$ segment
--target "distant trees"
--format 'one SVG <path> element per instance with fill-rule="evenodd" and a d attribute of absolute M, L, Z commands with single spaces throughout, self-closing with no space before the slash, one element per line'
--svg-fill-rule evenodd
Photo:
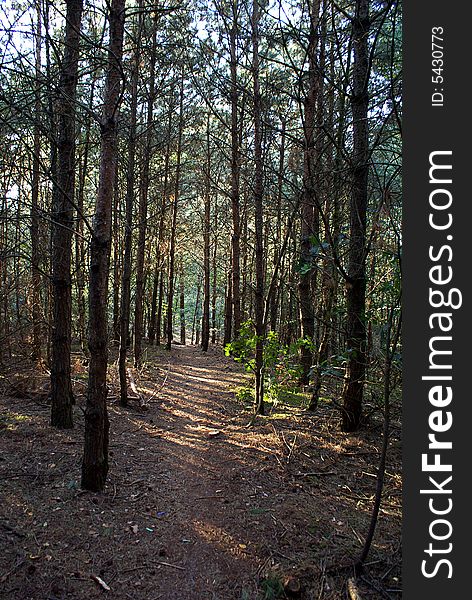
<path fill-rule="evenodd" d="M 52 425 L 72 427 L 73 403 L 71 364 L 88 360 L 83 487 L 102 490 L 107 474 L 107 381 L 119 377 L 121 405 L 128 404 L 128 374 L 145 366 L 151 346 L 196 343 L 205 351 L 219 343 L 242 355 L 254 374 L 253 413 L 261 413 L 286 380 L 307 396 L 306 406 L 314 411 L 321 400 L 335 399 L 344 431 L 360 427 L 365 385 L 374 393 L 373 381 L 382 379 L 386 323 L 399 321 L 388 312 L 400 285 L 398 225 L 401 219 L 401 187 L 400 4 L 356 0 L 338 5 L 329 0 L 292 1 L 220 0 L 160 5 L 143 0 L 131 4 L 113 0 L 105 17 L 94 3 L 69 0 L 64 14 L 53 4 L 32 3 L 17 25 L 32 42 L 21 52 L 16 32 L 8 32 L 0 75 L 1 199 L 0 244 L 0 337 L 4 362 L 25 350 L 28 359 L 51 369 Z"/>

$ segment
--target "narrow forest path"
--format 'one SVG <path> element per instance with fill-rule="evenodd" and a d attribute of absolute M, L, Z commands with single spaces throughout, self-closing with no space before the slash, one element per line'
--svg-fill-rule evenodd
<path fill-rule="evenodd" d="M 110 401 L 110 472 L 105 494 L 92 494 L 78 489 L 83 428 L 80 408 L 76 409 L 76 427 L 72 432 L 51 430 L 48 425 L 48 406 L 23 399 L 1 397 L 5 417 L 1 440 L 0 474 L 4 480 L 1 503 L 0 541 L 6 550 L 0 559 L 0 596 L 15 600 L 82 600 L 101 597 L 140 600 L 269 600 L 283 596 L 279 585 L 289 577 L 302 586 L 301 598 L 340 599 L 345 573 L 336 578 L 325 571 L 329 564 L 345 564 L 360 550 L 359 534 L 366 528 L 373 485 L 368 466 L 376 460 L 378 440 L 341 435 L 330 424 L 330 414 L 323 415 L 323 424 L 296 411 L 258 420 L 253 428 L 246 427 L 250 416 L 234 399 L 234 391 L 245 379 L 240 367 L 213 348 L 206 354 L 194 346 L 176 346 L 171 353 L 151 354 L 137 384 L 148 400 L 149 409 L 142 412 L 134 402 L 127 410 Z M 398 575 L 399 487 L 392 486 L 387 529 L 379 533 L 380 568 L 390 568 L 389 578 Z M 90 576 L 98 576 L 111 588 L 107 593 Z M 369 588 L 363 591 L 366 598 L 380 597 Z"/>

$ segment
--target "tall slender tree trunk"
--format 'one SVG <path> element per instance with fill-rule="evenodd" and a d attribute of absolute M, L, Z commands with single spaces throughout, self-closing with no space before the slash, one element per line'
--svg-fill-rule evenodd
<path fill-rule="evenodd" d="M 164 176 L 161 211 L 159 227 L 159 231 L 157 259 L 160 274 L 158 300 L 155 329 L 156 341 L 156 345 L 160 345 L 161 341 L 162 311 L 164 295 L 165 269 L 165 254 L 162 249 L 164 241 L 166 215 L 167 209 L 168 191 L 169 171 L 171 144 L 172 123 L 173 109 L 173 102 L 171 102 L 169 109 L 166 148 L 164 163 Z"/>
<path fill-rule="evenodd" d="M 211 325 L 212 329 L 211 338 L 211 343 L 214 344 L 216 343 L 216 331 L 217 327 L 216 320 L 217 291 L 217 259 L 218 239 L 216 234 L 214 234 L 213 241 L 212 270 L 212 297 L 211 304 L 212 302 L 211 313 Z M 214 220 L 215 224 L 215 232 L 217 231 L 216 227 L 218 215 L 217 206 L 217 200 L 215 200 Z"/>
<path fill-rule="evenodd" d="M 211 216 L 210 177 L 211 161 L 210 136 L 210 121 L 208 115 L 206 136 L 207 148 L 207 162 L 205 172 L 204 212 L 204 230 L 203 234 L 204 242 L 204 259 L 203 263 L 204 273 L 204 290 L 203 309 L 202 332 L 202 351 L 208 352 L 210 337 L 210 304 L 211 282 L 210 252 Z"/>
<path fill-rule="evenodd" d="M 152 290 L 149 323 L 148 336 L 149 344 L 153 346 L 155 339 L 156 324 L 157 306 L 157 297 L 159 285 L 159 277 L 160 273 L 159 266 L 159 257 L 158 252 L 155 261 L 154 270 Z"/>
<path fill-rule="evenodd" d="M 153 122 L 153 111 L 156 94 L 155 78 L 157 47 L 157 11 L 153 26 L 153 34 L 150 61 L 150 77 L 146 124 L 147 130 L 143 168 L 140 192 L 138 220 L 138 238 L 136 272 L 135 316 L 134 359 L 135 367 L 139 367 L 141 362 L 142 347 L 143 325 L 144 271 L 146 238 L 148 197 L 150 174 L 150 167 L 152 156 Z"/>
<path fill-rule="evenodd" d="M 238 121 L 238 98 L 239 94 L 237 76 L 237 49 L 238 27 L 238 2 L 235 0 L 232 4 L 232 25 L 230 31 L 230 66 L 231 88 L 230 96 L 231 104 L 231 198 L 232 220 L 232 270 L 231 303 L 233 315 L 233 322 L 232 333 L 234 337 L 238 337 L 241 324 L 240 270 L 240 231 L 241 227 L 240 218 L 240 147 Z"/>
<path fill-rule="evenodd" d="M 38 364 L 41 360 L 41 297 L 40 293 L 41 277 L 39 266 L 40 255 L 39 204 L 40 178 L 40 160 L 41 144 L 39 123 L 36 121 L 34 130 L 33 147 L 32 182 L 31 199 L 31 274 L 32 302 L 32 359 Z M 41 65 L 41 27 L 42 23 L 41 16 L 41 2 L 37 0 L 36 52 L 35 74 L 36 78 L 35 87 L 35 110 L 38 117 L 41 113 L 40 85 Z"/>
<path fill-rule="evenodd" d="M 264 227 L 263 218 L 263 174 L 262 151 L 262 130 L 261 99 L 259 77 L 259 23 L 260 13 L 259 0 L 253 0 L 252 25 L 252 39 L 253 61 L 252 65 L 254 102 L 254 157 L 255 161 L 254 184 L 254 203 L 255 243 L 255 273 L 256 277 L 255 296 L 255 327 L 256 337 L 255 360 L 255 413 L 264 414 L 264 379 L 263 354 L 265 339 L 264 306 L 264 260 L 263 231 Z"/>
<path fill-rule="evenodd" d="M 107 339 L 107 291 L 111 244 L 113 191 L 117 162 L 117 120 L 120 97 L 125 8 L 125 0 L 112 0 L 109 11 L 110 37 L 108 56 L 108 67 L 104 97 L 104 111 L 101 127 L 101 145 L 99 183 L 95 211 L 95 215 L 90 252 L 89 303 L 89 344 L 90 358 L 86 408 L 85 413 L 85 437 L 81 485 L 83 489 L 94 491 L 104 490 L 108 469 L 109 424 L 107 410 L 107 364 L 108 360 Z"/>
<path fill-rule="evenodd" d="M 320 0 L 313 0 L 309 3 L 310 19 L 310 28 L 308 44 L 308 89 L 304 104 L 304 140 L 305 144 L 304 155 L 303 188 L 303 196 L 301 210 L 300 248 L 300 261 L 302 269 L 300 273 L 298 285 L 301 334 L 305 341 L 301 348 L 301 364 L 302 370 L 301 383 L 305 385 L 309 383 L 311 366 L 313 361 L 313 353 L 311 348 L 315 332 L 315 312 L 313 304 L 312 290 L 313 274 L 311 267 L 312 256 L 310 251 L 313 237 L 318 244 L 319 227 L 318 210 L 316 205 L 315 172 L 316 159 L 315 138 L 315 123 L 317 99 L 319 88 L 319 74 L 317 68 L 317 52 L 319 36 L 318 32 Z"/>
<path fill-rule="evenodd" d="M 71 380 L 71 369 L 70 365 L 72 313 L 71 274 L 72 235 L 73 229 L 75 177 L 75 106 L 78 71 L 80 31 L 83 5 L 81 0 L 67 0 L 66 4 L 65 49 L 59 84 L 59 98 L 57 104 L 58 132 L 57 190 L 54 198 L 52 236 L 53 323 L 51 375 L 51 425 L 60 428 L 73 428 L 72 406 L 74 402 Z"/>
<path fill-rule="evenodd" d="M 175 186 L 173 204 L 169 256 L 169 269 L 167 305 L 167 338 L 166 349 L 170 351 L 171 349 L 173 337 L 173 312 L 174 290 L 174 271 L 176 238 L 177 220 L 180 186 L 181 158 L 182 148 L 183 126 L 183 110 L 184 88 L 184 73 L 182 69 L 180 88 L 179 115 L 179 125 L 176 156 L 176 165 Z"/>
<path fill-rule="evenodd" d="M 186 345 L 186 330 L 185 307 L 185 274 L 182 257 L 180 260 L 180 272 L 179 276 L 180 280 L 180 302 L 179 306 L 180 310 L 180 340 L 181 344 Z"/>
<path fill-rule="evenodd" d="M 227 273 L 227 281 L 225 291 L 224 323 L 224 328 L 223 345 L 224 347 L 231 342 L 232 334 L 232 272 L 231 267 Z"/>
<path fill-rule="evenodd" d="M 346 286 L 347 324 L 347 346 L 349 354 L 343 391 L 342 429 L 347 432 L 356 430 L 359 426 L 362 410 L 364 383 L 366 364 L 366 327 L 365 318 L 366 284 L 366 218 L 368 195 L 368 159 L 369 155 L 368 132 L 368 104 L 369 62 L 368 39 L 370 26 L 369 11 L 369 0 L 356 0 L 356 11 L 352 23 L 352 30 L 354 54 L 351 103 L 353 122 L 353 154 L 352 158 L 353 172 L 353 184 L 350 200 L 350 229 L 348 279 Z"/>
<path fill-rule="evenodd" d="M 119 217 L 120 195 L 118 169 L 116 171 L 113 205 L 113 227 L 112 231 L 113 243 L 113 338 L 115 342 L 119 344 L 120 338 L 120 289 L 122 272 L 121 265 L 121 237 L 119 229 Z"/>
<path fill-rule="evenodd" d="M 157 309 L 156 324 L 156 344 L 158 347 L 161 343 L 161 338 L 163 315 L 163 303 L 165 292 L 165 286 L 164 275 L 165 277 L 164 262 L 161 271 L 159 285 L 158 305 Z M 165 334 L 165 323 L 164 321 L 164 336 Z"/>
<path fill-rule="evenodd" d="M 91 118 L 87 117 L 85 128 L 82 159 L 80 164 L 79 173 L 79 181 L 77 197 L 77 217 L 75 243 L 75 256 L 78 318 L 78 329 L 81 346 L 84 353 L 87 354 L 86 313 L 86 299 L 85 295 L 86 283 L 85 265 L 86 263 L 86 246 L 84 238 L 84 201 L 89 162 L 91 125 Z M 88 107 L 92 112 L 95 93 L 95 80 L 93 80 L 91 86 Z"/>
<path fill-rule="evenodd" d="M 197 285 L 197 290 L 196 299 L 192 324 L 192 328 L 191 343 L 193 345 L 195 339 L 195 335 L 199 328 L 197 322 L 199 318 L 200 297 L 201 291 L 201 281 L 199 278 Z M 196 342 L 198 346 L 198 335 Z"/>
<path fill-rule="evenodd" d="M 277 194 L 277 199 L 276 208 L 277 212 L 276 217 L 276 236 L 273 262 L 274 272 L 280 260 L 280 250 L 282 234 L 282 204 L 283 184 L 285 160 L 285 149 L 286 123 L 285 119 L 281 119 L 281 126 L 280 147 L 279 160 Z M 270 329 L 276 332 L 277 324 L 278 303 L 279 297 L 278 291 L 279 287 L 275 282 L 273 291 L 270 297 Z"/>
<path fill-rule="evenodd" d="M 141 14 L 135 29 L 136 37 L 131 78 L 131 88 L 130 119 L 128 145 L 128 162 L 127 167 L 125 211 L 126 215 L 124 243 L 124 249 L 122 283 L 120 321 L 120 340 L 118 364 L 120 387 L 120 405 L 127 406 L 128 401 L 128 388 L 126 368 L 127 350 L 129 342 L 131 295 L 132 247 L 133 211 L 135 196 L 135 179 L 137 123 L 138 79 L 138 73 L 141 50 L 140 46 L 141 30 Z"/>

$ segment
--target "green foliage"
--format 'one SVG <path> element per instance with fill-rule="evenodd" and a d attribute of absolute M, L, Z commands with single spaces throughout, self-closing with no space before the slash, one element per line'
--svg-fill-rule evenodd
<path fill-rule="evenodd" d="M 264 579 L 262 580 L 261 585 L 262 594 L 260 595 L 261 600 L 275 600 L 279 598 L 283 598 L 285 596 L 284 592 L 284 588 L 280 578 L 275 575 L 269 575 Z"/>
<path fill-rule="evenodd" d="M 313 350 L 313 341 L 302 338 L 290 346 L 283 345 L 280 340 L 278 332 L 270 331 L 263 341 L 263 364 L 265 399 L 270 402 L 277 402 L 282 392 L 288 390 L 296 390 L 301 371 L 298 358 L 300 348 L 307 345 Z M 255 365 L 255 360 L 254 356 L 257 339 L 252 321 L 247 321 L 242 324 L 239 337 L 225 347 L 225 354 L 245 366 L 246 371 L 254 373 Z M 240 388 L 236 393 L 238 400 L 246 402 L 253 397 L 253 393 L 247 388 Z"/>
<path fill-rule="evenodd" d="M 254 401 L 254 388 L 246 386 L 241 386 L 236 389 L 235 394 L 237 400 L 244 404 L 253 403 Z"/>

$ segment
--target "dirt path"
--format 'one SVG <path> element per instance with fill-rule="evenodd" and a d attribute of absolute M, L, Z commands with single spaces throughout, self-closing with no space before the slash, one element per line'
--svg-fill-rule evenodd
<path fill-rule="evenodd" d="M 0 542 L 6 551 L 0 556 L 0 596 L 14 600 L 79 600 L 102 597 L 142 600 L 271 600 L 280 596 L 280 584 L 290 575 L 303 586 L 302 598 L 340 599 L 344 576 L 333 579 L 325 570 L 330 561 L 341 564 L 359 552 L 359 532 L 366 526 L 373 479 L 361 475 L 378 450 L 371 440 L 330 435 L 330 415 L 324 417 L 324 426 L 297 413 L 259 421 L 254 428 L 247 428 L 248 417 L 234 401 L 234 389 L 244 380 L 239 367 L 213 348 L 206 356 L 196 347 L 176 347 L 170 355 L 151 356 L 139 386 L 149 401 L 149 410 L 142 412 L 135 406 L 125 410 L 111 402 L 111 459 L 109 481 L 105 494 L 83 493 L 78 487 L 83 429 L 80 407 L 76 414 L 77 427 L 71 432 L 52 431 L 48 426 L 48 407 L 21 399 L 1 398 L 5 415 L 1 437 L 0 475 L 3 479 L 0 527 Z M 389 516 L 395 527 L 381 528 L 379 551 L 384 560 L 379 569 L 397 560 L 399 517 L 396 487 Z M 397 585 L 398 568 L 394 565 L 389 574 L 390 586 Z M 101 577 L 111 590 L 106 593 L 90 575 Z M 364 598 L 380 598 L 367 587 Z M 347 474 L 339 472 L 342 455 Z"/>

